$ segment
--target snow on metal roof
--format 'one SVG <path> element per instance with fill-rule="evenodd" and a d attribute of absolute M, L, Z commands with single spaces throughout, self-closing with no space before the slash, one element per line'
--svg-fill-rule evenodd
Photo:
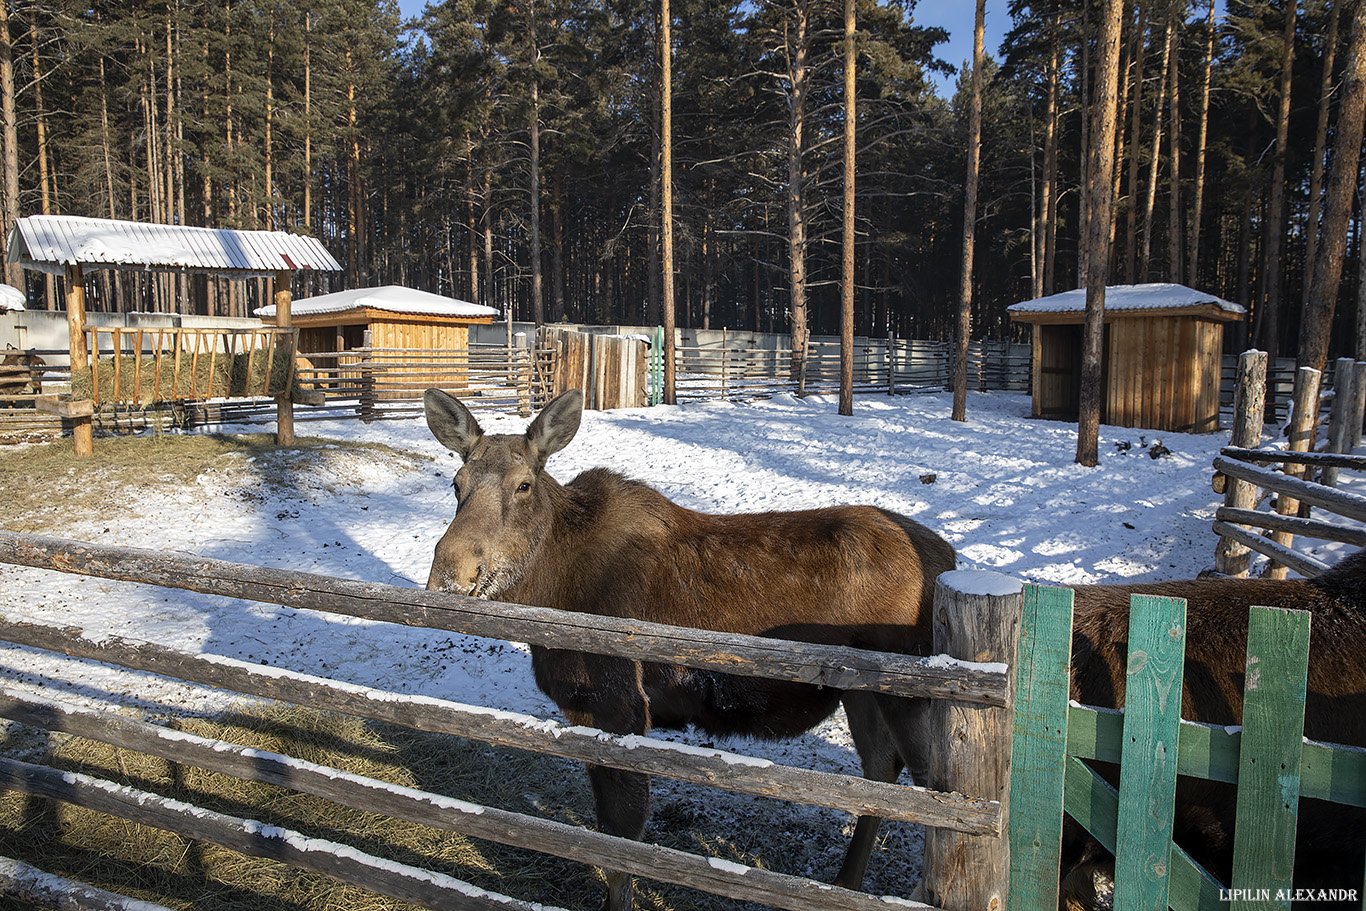
<path fill-rule="evenodd" d="M 1145 284 L 1107 286 L 1105 296 L 1105 310 L 1152 310 L 1184 308 L 1210 304 L 1230 313 L 1246 313 L 1243 306 L 1182 285 L 1171 283 L 1149 283 Z M 1086 308 L 1086 288 L 1080 288 L 1011 305 L 1008 310 L 1013 313 L 1081 312 Z"/>
<path fill-rule="evenodd" d="M 451 316 L 476 319 L 497 317 L 501 312 L 493 308 L 427 292 L 396 285 L 388 285 L 375 288 L 355 289 L 295 300 L 291 304 L 291 317 L 341 312 L 363 307 L 402 314 Z M 254 315 L 264 318 L 273 318 L 277 311 L 273 304 L 254 309 Z"/>
<path fill-rule="evenodd" d="M 28 269 L 59 274 L 72 264 L 111 269 L 224 273 L 239 277 L 266 276 L 279 272 L 305 270 L 340 271 L 341 266 L 317 239 L 280 231 L 217 229 L 55 215 L 39 215 L 17 219 L 10 237 L 8 259 Z"/>
<path fill-rule="evenodd" d="M 0 311 L 25 309 L 26 299 L 24 292 L 8 284 L 0 283 Z"/>

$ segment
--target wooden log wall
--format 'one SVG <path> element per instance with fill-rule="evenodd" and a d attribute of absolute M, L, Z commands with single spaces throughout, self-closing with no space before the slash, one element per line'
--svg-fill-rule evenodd
<path fill-rule="evenodd" d="M 556 395 L 569 389 L 581 389 L 584 394 L 586 408 L 594 410 L 640 407 L 648 405 L 648 357 L 649 343 L 641 337 L 591 334 L 563 328 L 547 326 L 537 331 L 537 346 L 551 348 L 555 352 L 554 387 Z"/>

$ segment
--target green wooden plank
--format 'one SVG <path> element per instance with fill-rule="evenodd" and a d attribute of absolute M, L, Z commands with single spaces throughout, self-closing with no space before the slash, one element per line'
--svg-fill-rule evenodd
<path fill-rule="evenodd" d="M 1289 909 L 1297 822 L 1311 616 L 1307 612 L 1254 606 L 1250 613 L 1234 849 L 1233 886 L 1236 895 L 1272 896 L 1269 901 L 1234 900 L 1232 911 L 1272 906 Z"/>
<path fill-rule="evenodd" d="M 1115 852 L 1119 807 L 1118 792 L 1097 773 L 1078 758 L 1069 755 L 1067 762 L 1065 789 L 1067 812 L 1109 851 Z M 1169 899 L 1170 907 L 1184 911 L 1228 911 L 1227 893 L 1219 883 L 1178 846 L 1172 845 Z"/>
<path fill-rule="evenodd" d="M 1350 806 L 1366 807 L 1366 748 L 1306 741 L 1303 746 L 1301 773 L 1301 797 L 1321 799 Z M 1242 729 L 1182 720 L 1177 764 L 1179 775 L 1237 784 Z M 1119 763 L 1122 741 L 1123 712 L 1112 709 L 1071 705 L 1068 714 L 1068 753 L 1080 758 Z"/>
<path fill-rule="evenodd" d="M 1175 808 L 1175 796 L 1186 627 L 1186 605 L 1184 600 L 1134 594 L 1131 599 L 1123 740 L 1120 777 L 1114 906 L 1119 911 L 1166 911 L 1168 906 L 1170 865 Z"/>
<path fill-rule="evenodd" d="M 1023 614 L 1016 670 L 1009 823 L 1011 872 L 1007 906 L 1014 911 L 1057 911 L 1066 759 L 1073 593 L 1070 589 L 1025 585 L 1023 595 Z"/>

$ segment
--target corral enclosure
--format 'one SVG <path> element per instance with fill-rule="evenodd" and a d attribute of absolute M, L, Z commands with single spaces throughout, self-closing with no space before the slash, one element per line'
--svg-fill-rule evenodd
<path fill-rule="evenodd" d="M 1068 428 L 1028 421 L 1025 396 L 972 396 L 970 427 L 945 426 L 945 396 L 909 399 L 860 401 L 854 420 L 836 418 L 832 401 L 821 399 L 588 415 L 583 438 L 551 464 L 558 475 L 603 462 L 648 479 L 699 509 L 788 508 L 832 502 L 875 502 L 908 512 L 953 538 L 968 563 L 1054 581 L 1189 576 L 1213 559 L 1209 522 L 1215 498 L 1207 485 L 1218 439 L 1177 435 L 1163 437 L 1173 455 L 1150 460 L 1135 432 L 1104 428 L 1102 470 L 1088 473 L 1071 465 Z M 299 462 L 262 488 L 267 469 L 259 458 L 204 477 L 194 496 L 163 491 L 140 507 L 121 500 L 124 509 L 162 516 L 169 507 L 203 518 L 205 526 L 139 527 L 121 519 L 74 518 L 80 537 L 98 537 L 109 527 L 123 539 L 192 552 L 293 565 L 313 563 L 326 572 L 364 579 L 420 581 L 443 516 L 450 514 L 449 467 L 436 463 L 446 476 L 384 468 L 391 478 L 348 458 L 345 471 Z M 542 706 L 514 652 L 462 661 L 418 647 L 416 639 L 388 650 L 391 631 L 309 622 L 288 637 L 259 635 L 262 627 L 284 618 L 280 611 L 246 611 L 197 596 L 164 600 L 134 593 L 117 619 L 107 613 L 116 591 L 66 582 L 41 599 L 67 621 L 143 639 L 165 626 L 166 610 L 178 615 L 172 638 L 184 636 L 189 646 L 306 669 L 340 655 L 370 655 L 347 675 L 400 676 L 423 692 L 464 695 L 485 705 Z M 328 431 L 400 443 L 404 448 L 433 453 L 422 427 L 396 422 L 381 426 L 336 425 Z M 816 761 L 840 766 L 837 726 L 799 745 L 768 749 L 817 749 Z M 48 673 L 114 693 L 129 687 L 92 668 Z M 21 658 L 21 666 L 31 672 L 44 666 Z M 518 419 L 504 418 L 498 426 L 515 429 Z M 938 480 L 924 485 L 919 476 L 933 472 Z"/>

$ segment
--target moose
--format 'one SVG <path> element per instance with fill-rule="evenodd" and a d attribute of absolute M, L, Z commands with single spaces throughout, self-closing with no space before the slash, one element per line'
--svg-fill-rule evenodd
<path fill-rule="evenodd" d="M 679 506 L 648 485 L 603 468 L 592 468 L 563 485 L 544 470 L 548 458 L 568 445 L 579 429 L 584 399 L 577 389 L 559 395 L 536 416 L 523 434 L 486 434 L 458 398 L 431 388 L 424 394 L 425 417 L 434 436 L 464 462 L 453 480 L 458 508 L 436 548 L 427 588 L 488 599 L 688 627 L 921 655 L 929 648 L 933 579 L 956 565 L 955 551 L 941 536 L 903 516 L 871 506 L 840 506 L 802 511 L 727 515 L 701 513 Z M 707 732 L 777 738 L 799 735 L 826 718 L 843 702 L 865 778 L 890 782 L 905 768 L 922 783 L 929 767 L 921 731 L 926 702 L 533 646 L 532 665 L 537 684 L 573 722 L 624 735 L 693 724 Z M 589 765 L 598 828 L 610 834 L 641 840 L 649 817 L 649 777 L 642 773 Z M 880 819 L 860 816 L 835 884 L 860 889 Z M 608 909 L 629 911 L 633 902 L 633 878 L 624 872 L 606 871 Z"/>
<path fill-rule="evenodd" d="M 46 362 L 42 357 L 29 351 L 23 351 L 7 343 L 5 354 L 0 362 L 0 396 L 20 396 L 41 393 L 41 380 Z"/>
<path fill-rule="evenodd" d="M 1241 724 L 1249 606 L 1258 605 L 1311 611 L 1311 637 L 1304 734 L 1315 740 L 1366 748 L 1366 678 L 1361 661 L 1366 652 L 1366 551 L 1358 551 L 1314 578 L 1291 580 L 1212 578 L 1143 584 L 1082 586 L 1075 589 L 1071 697 L 1084 704 L 1116 708 L 1124 706 L 1130 595 L 1145 594 L 1187 599 L 1187 639 L 1181 712 L 1184 719 L 1222 725 Z M 1300 805 L 1295 880 L 1299 887 L 1332 889 L 1361 888 L 1363 851 L 1366 847 L 1366 812 L 1305 798 Z M 1185 778 L 1178 782 L 1174 839 L 1223 882 L 1228 882 L 1232 867 L 1236 793 L 1231 785 Z M 1071 880 L 1084 895 L 1097 846 L 1075 831 L 1069 831 Z M 1116 782 L 1116 770 L 1108 768 L 1102 772 Z"/>

